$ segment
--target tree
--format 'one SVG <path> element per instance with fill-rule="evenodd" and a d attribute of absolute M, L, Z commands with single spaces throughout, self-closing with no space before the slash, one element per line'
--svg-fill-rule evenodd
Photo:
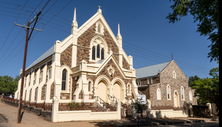
<path fill-rule="evenodd" d="M 18 78 L 16 78 L 14 79 L 13 77 L 9 76 L 0 76 L 0 94 L 4 93 L 5 94 L 15 94 L 13 93 L 17 90 Z"/>
<path fill-rule="evenodd" d="M 214 78 L 207 78 L 196 80 L 192 82 L 191 83 L 192 88 L 195 89 L 196 89 L 194 95 L 194 96 L 198 96 L 199 98 L 198 97 L 198 102 L 201 104 L 211 103 L 215 103 L 217 106 L 218 108 L 219 106 L 219 69 L 218 67 L 216 68 L 211 69 L 209 74 Z"/>
<path fill-rule="evenodd" d="M 219 0 L 172 0 L 174 3 L 171 7 L 173 11 L 173 13 L 169 13 L 169 15 L 165 18 L 169 19 L 169 23 L 175 23 L 175 21 L 177 21 L 181 20 L 181 18 L 188 15 L 189 14 L 193 16 L 195 22 L 199 21 L 198 22 L 197 27 L 198 25 L 197 31 L 198 33 L 199 31 L 200 35 L 208 36 L 208 39 L 211 40 L 212 43 L 208 46 L 209 48 L 210 46 L 211 50 L 208 54 L 208 58 L 210 58 L 210 61 L 215 60 L 219 60 Z"/>
<path fill-rule="evenodd" d="M 192 86 L 191 82 L 196 81 L 194 80 L 199 80 L 200 78 L 196 75 L 194 76 L 189 77 L 188 83 L 191 88 Z"/>

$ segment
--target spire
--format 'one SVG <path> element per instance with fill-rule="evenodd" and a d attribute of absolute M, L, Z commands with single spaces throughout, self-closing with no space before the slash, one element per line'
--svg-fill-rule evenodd
<path fill-rule="evenodd" d="M 73 22 L 76 22 L 76 8 L 74 8 L 74 15 Z"/>
<path fill-rule="evenodd" d="M 101 11 L 100 6 L 98 6 L 98 8 L 97 12 L 102 13 L 102 9 Z"/>
<path fill-rule="evenodd" d="M 74 14 L 71 28 L 71 33 L 73 34 L 77 31 L 78 27 L 78 24 L 76 20 L 76 8 L 74 8 Z"/>
<path fill-rule="evenodd" d="M 121 34 L 120 33 L 120 24 L 118 22 L 118 31 L 117 38 L 122 38 Z"/>
<path fill-rule="evenodd" d="M 72 27 L 78 27 L 78 24 L 76 20 L 76 8 L 74 8 L 74 15 L 72 25 Z"/>

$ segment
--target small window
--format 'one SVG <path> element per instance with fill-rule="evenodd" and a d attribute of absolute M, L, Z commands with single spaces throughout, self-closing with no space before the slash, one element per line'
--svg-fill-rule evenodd
<path fill-rule="evenodd" d="M 101 33 L 101 25 L 99 24 L 97 28 L 98 28 L 98 32 Z"/>
<path fill-rule="evenodd" d="M 101 59 L 104 59 L 104 48 L 102 48 L 101 51 Z"/>
<path fill-rule="evenodd" d="M 93 46 L 92 49 L 92 60 L 95 60 L 95 46 Z"/>
<path fill-rule="evenodd" d="M 152 84 L 152 78 L 149 78 L 149 84 Z"/>
<path fill-rule="evenodd" d="M 185 87 L 181 86 L 181 99 L 184 100 L 184 88 Z"/>
<path fill-rule="evenodd" d="M 131 88 L 129 83 L 128 85 L 128 92 L 126 93 L 130 94 Z"/>
<path fill-rule="evenodd" d="M 62 73 L 62 90 L 66 90 L 66 72 L 68 72 L 64 69 Z"/>
<path fill-rule="evenodd" d="M 191 101 L 193 96 L 191 91 L 189 91 L 189 97 Z"/>
<path fill-rule="evenodd" d="M 29 85 L 30 87 L 31 78 L 31 74 L 30 72 L 29 79 Z"/>
<path fill-rule="evenodd" d="M 170 87 L 171 86 L 167 85 L 167 98 L 168 100 L 171 99 L 171 92 Z"/>
<path fill-rule="evenodd" d="M 43 70 L 41 70 L 40 77 L 40 82 L 42 82 L 43 78 Z"/>
<path fill-rule="evenodd" d="M 25 87 L 26 87 L 27 75 L 25 78 Z"/>
<path fill-rule="evenodd" d="M 97 58 L 100 58 L 100 45 L 98 43 L 97 48 Z"/>
<path fill-rule="evenodd" d="M 91 82 L 89 82 L 88 85 L 88 89 L 89 93 L 91 90 L 90 86 L 91 88 Z"/>
<path fill-rule="evenodd" d="M 173 78 L 176 78 L 176 73 L 177 72 L 173 71 Z"/>
<path fill-rule="evenodd" d="M 36 79 L 37 75 L 35 72 L 34 76 L 34 80 L 33 84 L 37 83 L 36 82 Z"/>
<path fill-rule="evenodd" d="M 159 88 L 157 90 L 157 100 L 161 100 L 161 92 Z"/>
<path fill-rule="evenodd" d="M 31 101 L 32 89 L 30 91 L 29 101 Z"/>
<path fill-rule="evenodd" d="M 51 79 L 52 67 L 51 65 L 49 68 L 49 79 Z"/>

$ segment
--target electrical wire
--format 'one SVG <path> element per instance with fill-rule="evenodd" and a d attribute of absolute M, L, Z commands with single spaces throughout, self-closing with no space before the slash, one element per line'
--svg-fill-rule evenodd
<path fill-rule="evenodd" d="M 167 57 L 167 58 L 171 58 L 167 56 L 164 56 L 164 55 L 149 50 L 150 52 L 153 52 L 154 54 L 157 54 L 160 55 L 161 57 L 166 58 Z M 188 63 L 180 60 L 176 60 L 182 62 L 189 64 L 189 65 L 193 65 L 193 66 L 200 67 L 200 66 Z M 58 13 L 56 15 L 54 15 L 55 16 L 44 25 L 42 28 L 43 28 L 45 25 L 50 26 L 46 24 L 52 20 Z M 58 28 L 51 26 L 50 27 L 55 28 L 55 29 L 58 29 Z M 200 69 L 200 68 L 197 68 L 193 70 Z M 67 33 L 70 33 L 70 32 L 67 32 Z M 189 70 L 189 71 L 192 71 L 192 70 Z M 59 29 L 60 31 L 61 29 Z M 64 31 L 65 33 L 66 31 Z M 125 41 L 123 41 L 124 43 Z M 133 46 L 135 46 L 134 44 Z M 144 55 L 144 54 L 141 54 Z M 140 56 L 140 55 L 137 55 Z M 154 61 L 154 60 L 151 60 Z M 55 23 L 54 24 L 55 24 Z M 141 48 L 141 47 L 140 47 Z M 146 49 L 147 50 L 147 49 Z M 135 50 L 134 51 L 135 51 Z M 144 58 L 144 57 L 143 58 Z M 158 61 L 159 62 L 159 61 Z M 201 67 L 202 68 L 202 67 Z"/>
<path fill-rule="evenodd" d="M 14 23 L 9 33 L 6 38 L 6 39 L 0 49 L 0 52 L 1 50 L 5 44 L 8 38 L 12 31 L 14 27 Z M 17 18 L 16 19 L 16 23 L 18 19 L 21 13 L 21 12 L 27 3 L 29 1 L 27 0 L 25 4 L 22 8 Z M 0 2 L 2 2 L 1 0 Z"/>
<path fill-rule="evenodd" d="M 11 44 L 3 55 L 0 59 L 3 58 L 3 57 L 11 46 L 12 45 L 19 34 L 21 32 L 22 28 L 21 28 L 19 32 L 15 38 L 12 42 Z M 4 61 L 8 58 L 9 58 L 9 56 L 17 49 L 15 48 L 19 48 L 18 47 L 24 39 L 25 37 L 17 44 L 17 45 L 8 56 Z M 38 7 L 42 2 L 43 0 L 37 5 L 37 6 L 34 10 L 29 17 L 31 16 Z M 28 18 L 27 21 L 25 22 L 28 22 Z M 1 62 L 0 66 L 2 64 Z"/>

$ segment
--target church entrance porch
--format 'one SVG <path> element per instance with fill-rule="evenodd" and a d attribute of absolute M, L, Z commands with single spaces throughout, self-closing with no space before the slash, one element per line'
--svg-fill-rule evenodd
<path fill-rule="evenodd" d="M 107 84 L 106 86 L 105 82 L 101 81 L 102 82 L 99 82 L 97 89 L 97 96 L 99 96 L 103 101 L 107 102 Z"/>

